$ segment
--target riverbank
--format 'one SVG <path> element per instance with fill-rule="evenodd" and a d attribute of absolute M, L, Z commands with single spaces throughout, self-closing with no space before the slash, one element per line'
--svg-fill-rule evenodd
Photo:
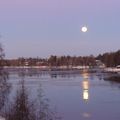
<path fill-rule="evenodd" d="M 109 77 L 104 78 L 104 80 L 109 81 L 116 82 L 120 83 L 120 74 L 115 74 L 117 75 L 112 75 Z"/>

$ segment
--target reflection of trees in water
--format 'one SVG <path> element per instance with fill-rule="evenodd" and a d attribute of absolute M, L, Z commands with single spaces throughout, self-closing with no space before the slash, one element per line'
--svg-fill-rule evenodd
<path fill-rule="evenodd" d="M 46 74 L 46 71 L 42 71 L 38 69 L 34 69 L 30 68 L 32 69 L 27 69 L 23 68 L 22 70 L 22 68 L 19 70 L 17 70 L 18 76 L 20 76 L 21 78 L 22 75 L 31 77 L 35 76 L 38 77 L 43 75 Z"/>
<path fill-rule="evenodd" d="M 49 73 L 50 77 L 53 78 L 75 78 L 80 75 L 78 73 L 74 74 L 76 73 L 66 73 L 62 72 L 64 73 L 61 73 L 57 72 L 59 73 L 53 72 L 54 73 Z"/>
<path fill-rule="evenodd" d="M 61 118 L 57 117 L 56 113 L 52 111 L 51 110 L 49 106 L 49 104 L 48 99 L 46 99 L 43 93 L 43 91 L 41 87 L 41 85 L 38 91 L 38 97 L 35 99 L 30 98 L 30 96 L 28 96 L 28 93 L 26 87 L 25 89 L 24 81 L 22 81 L 20 89 L 18 90 L 14 99 L 10 104 L 9 108 L 5 114 L 5 116 L 6 120 L 57 120 Z"/>
<path fill-rule="evenodd" d="M 10 91 L 10 85 L 7 81 L 9 77 L 8 74 L 4 69 L 0 68 L 0 112 L 2 110 L 3 106 L 4 106 L 6 101 L 8 97 L 8 95 Z"/>
<path fill-rule="evenodd" d="M 70 77 L 74 78 L 80 75 L 80 71 L 71 70 L 70 72 L 70 70 L 66 71 L 43 71 L 39 69 L 31 69 L 33 68 L 29 69 L 23 68 L 24 69 L 20 68 L 22 69 L 16 70 L 19 77 L 23 76 L 26 77 L 24 76 L 29 77 L 35 77 L 33 76 L 38 77 L 39 77 L 43 76 L 48 75 L 52 78 L 58 78 L 56 77 L 65 78 L 72 78 Z"/>

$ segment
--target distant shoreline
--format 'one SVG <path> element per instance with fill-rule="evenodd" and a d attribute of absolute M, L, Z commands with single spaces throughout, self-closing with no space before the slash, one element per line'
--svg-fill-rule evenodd
<path fill-rule="evenodd" d="M 41 69 L 54 70 L 71 70 L 74 69 L 72 70 L 76 69 L 80 70 L 84 69 L 88 69 L 91 67 L 87 66 L 70 66 L 72 67 L 64 66 L 3 66 L 3 68 L 7 68 L 10 69 L 8 68 L 13 69 L 33 69 L 31 68 L 36 69 Z"/>

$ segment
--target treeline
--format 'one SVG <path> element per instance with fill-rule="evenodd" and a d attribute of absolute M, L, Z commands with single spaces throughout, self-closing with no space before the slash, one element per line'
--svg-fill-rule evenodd
<path fill-rule="evenodd" d="M 98 55 L 97 59 L 101 60 L 107 67 L 117 67 L 115 66 L 120 65 L 120 50 L 119 50 L 115 52 L 105 53 L 101 55 L 102 54 Z"/>
<path fill-rule="evenodd" d="M 95 59 L 95 57 L 91 55 L 91 56 L 82 57 L 82 56 L 77 57 L 75 56 L 71 57 L 73 56 L 63 56 L 59 57 L 55 56 L 51 56 L 48 60 L 49 65 L 54 66 L 70 66 L 68 65 L 75 66 L 80 66 L 78 65 L 87 66 L 94 66 L 96 64 Z"/>
<path fill-rule="evenodd" d="M 77 56 L 72 57 L 74 56 L 63 56 L 57 57 L 59 56 L 52 56 L 54 55 L 50 56 L 50 57 L 46 59 L 36 58 L 23 58 L 22 56 L 22 58 L 7 60 L 9 59 L 5 60 L 4 61 L 4 66 L 71 66 L 69 65 L 74 66 L 80 66 L 78 65 L 87 66 L 94 66 L 96 65 L 95 58 L 95 57 L 91 55 L 92 56 L 81 57 L 83 56 L 75 57 Z"/>
<path fill-rule="evenodd" d="M 48 59 L 34 58 L 28 58 L 20 57 L 22 58 L 14 59 L 5 59 L 4 62 L 4 66 L 35 66 L 42 65 L 40 66 L 48 65 L 47 60 Z"/>

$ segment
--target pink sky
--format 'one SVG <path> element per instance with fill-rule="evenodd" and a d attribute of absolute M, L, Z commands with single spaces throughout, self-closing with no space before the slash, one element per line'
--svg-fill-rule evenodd
<path fill-rule="evenodd" d="M 119 48 L 120 40 L 119 42 L 120 34 L 119 30 L 120 26 L 119 22 L 120 20 L 119 12 L 120 14 L 120 0 L 1 0 L 0 3 L 0 33 L 4 36 L 3 39 L 6 49 L 6 54 L 8 57 L 25 56 L 47 56 L 53 54 L 61 54 L 59 55 L 66 54 L 78 55 L 82 54 L 87 55 L 92 53 L 94 54 L 105 51 L 113 50 Z M 84 35 L 80 32 L 80 28 L 84 25 L 87 25 L 89 32 Z M 18 46 L 23 46 L 23 50 Z M 110 45 L 107 44 L 110 39 Z M 30 43 L 28 47 L 26 43 Z"/>

